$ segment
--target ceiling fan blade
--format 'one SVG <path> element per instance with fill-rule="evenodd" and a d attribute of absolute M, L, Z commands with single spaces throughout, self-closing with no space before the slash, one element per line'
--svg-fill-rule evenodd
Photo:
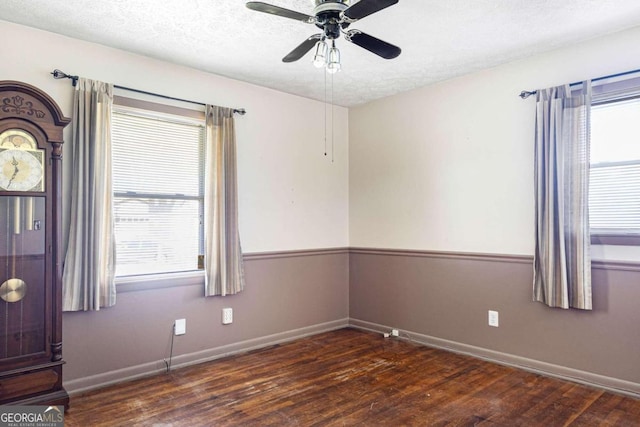
<path fill-rule="evenodd" d="M 301 58 L 309 51 L 314 47 L 318 40 L 320 40 L 322 36 L 321 34 L 316 34 L 311 36 L 303 42 L 283 58 L 282 61 L 287 63 L 296 61 Z"/>
<path fill-rule="evenodd" d="M 315 22 L 315 18 L 309 15 L 298 12 L 262 2 L 250 1 L 246 3 L 246 7 L 252 10 L 267 13 L 274 15 L 292 19 L 300 21 L 307 23 L 311 23 Z"/>
<path fill-rule="evenodd" d="M 385 59 L 393 59 L 400 55 L 401 49 L 398 47 L 362 32 L 358 30 L 350 30 L 345 35 L 345 39 Z"/>
<path fill-rule="evenodd" d="M 346 17 L 350 20 L 358 20 L 370 15 L 395 4 L 398 3 L 398 0 L 362 0 L 345 9 L 341 14 Z"/>

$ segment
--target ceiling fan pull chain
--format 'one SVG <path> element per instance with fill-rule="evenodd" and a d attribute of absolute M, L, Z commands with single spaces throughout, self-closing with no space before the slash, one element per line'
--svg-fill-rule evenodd
<path fill-rule="evenodd" d="M 326 72 L 323 72 L 324 78 L 324 102 L 323 106 L 324 114 L 324 156 L 327 156 L 327 81 Z"/>
<path fill-rule="evenodd" d="M 331 162 L 334 163 L 334 126 L 335 128 L 334 121 L 334 105 L 333 101 L 334 93 L 334 88 L 333 84 L 334 74 L 331 74 L 331 127 L 332 125 L 331 132 L 331 136 L 332 156 Z"/>

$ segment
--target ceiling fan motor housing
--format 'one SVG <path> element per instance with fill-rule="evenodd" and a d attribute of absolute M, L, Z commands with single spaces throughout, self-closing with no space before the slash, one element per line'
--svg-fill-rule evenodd
<path fill-rule="evenodd" d="M 325 37 L 330 40 L 337 39 L 340 35 L 340 28 L 346 28 L 349 24 L 343 21 L 340 16 L 341 12 L 349 6 L 349 0 L 315 0 L 316 6 L 314 9 L 314 14 L 316 18 L 315 24 L 318 28 L 322 29 Z"/>

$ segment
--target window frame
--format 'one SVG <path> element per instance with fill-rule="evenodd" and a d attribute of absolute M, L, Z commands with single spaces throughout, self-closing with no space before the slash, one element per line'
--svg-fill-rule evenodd
<path fill-rule="evenodd" d="M 205 281 L 204 270 L 199 267 L 195 270 L 122 276 L 115 276 L 115 283 L 119 292 L 124 292 L 181 286 L 203 285 Z M 200 122 L 205 127 L 205 113 L 202 106 L 196 105 L 189 105 L 189 107 L 152 102 L 145 99 L 132 98 L 127 96 L 114 95 L 114 110 L 119 108 L 126 109 L 133 109 L 148 113 L 150 117 L 159 118 L 163 116 L 181 116 L 185 121 Z M 202 239 L 204 232 L 201 227 Z"/>
<path fill-rule="evenodd" d="M 636 99 L 640 100 L 640 78 L 636 77 L 628 80 L 616 81 L 608 84 L 604 83 L 595 89 L 591 107 L 618 103 Z M 600 245 L 633 246 L 640 246 L 640 232 L 629 230 L 616 229 L 616 230 L 600 228 L 590 228 L 590 236 L 591 244 Z M 617 162 L 615 164 L 640 164 L 640 160 Z M 589 167 L 590 172 L 592 167 L 590 162 Z M 606 167 L 603 164 L 596 167 Z"/>

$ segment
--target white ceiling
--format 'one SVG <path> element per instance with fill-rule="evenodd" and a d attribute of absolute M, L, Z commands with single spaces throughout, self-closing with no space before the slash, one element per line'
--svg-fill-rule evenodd
<path fill-rule="evenodd" d="M 351 26 L 402 48 L 402 54 L 394 60 L 384 60 L 341 38 L 337 41 L 342 54 L 343 70 L 333 77 L 334 104 L 352 106 L 456 76 L 640 25 L 640 0 L 400 0 L 398 4 L 365 18 Z M 325 99 L 325 73 L 311 66 L 311 52 L 295 63 L 284 64 L 280 59 L 309 36 L 319 32 L 315 26 L 246 9 L 244 0 L 0 0 L 0 19 L 25 25 L 125 50 L 294 94 L 321 100 Z M 311 15 L 314 5 L 313 0 L 269 0 L 273 4 Z"/>

